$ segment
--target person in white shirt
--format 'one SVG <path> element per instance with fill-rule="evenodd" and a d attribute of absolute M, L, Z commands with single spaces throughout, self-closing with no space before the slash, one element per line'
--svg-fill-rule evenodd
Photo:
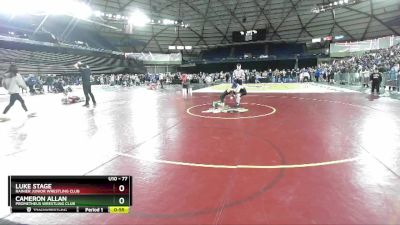
<path fill-rule="evenodd" d="M 265 70 L 262 74 L 263 79 L 264 78 L 267 78 L 268 76 L 268 72 Z"/>
<path fill-rule="evenodd" d="M 110 86 L 114 86 L 115 85 L 114 81 L 115 83 L 115 76 L 113 73 L 110 77 Z"/>
<path fill-rule="evenodd" d="M 364 68 L 362 72 L 361 71 L 362 77 L 362 81 L 363 87 L 365 87 L 369 88 L 370 74 L 370 72 L 368 68 Z"/>
<path fill-rule="evenodd" d="M 12 63 L 7 71 L 5 75 L 5 77 L 2 82 L 2 86 L 9 92 L 10 96 L 10 101 L 8 105 L 6 107 L 3 112 L 3 118 L 7 120 L 6 114 L 14 104 L 16 100 L 20 102 L 22 107 L 26 113 L 28 117 L 34 114 L 28 114 L 28 110 L 25 104 L 25 102 L 22 98 L 19 93 L 20 92 L 20 88 L 27 90 L 28 88 L 24 80 L 20 74 L 18 72 L 17 66 L 13 63 Z"/>
<path fill-rule="evenodd" d="M 210 75 L 207 75 L 205 79 L 205 81 L 207 85 L 211 85 L 212 83 L 212 79 Z"/>
<path fill-rule="evenodd" d="M 234 82 L 239 83 L 237 84 L 243 85 L 243 81 L 245 80 L 245 73 L 243 69 L 241 69 L 241 64 L 237 64 L 237 67 L 235 71 L 234 69 L 233 76 Z"/>
<path fill-rule="evenodd" d="M 140 86 L 140 79 L 136 73 L 134 76 L 135 87 L 136 86 Z"/>
<path fill-rule="evenodd" d="M 221 104 L 222 103 L 224 103 L 224 100 L 226 96 L 230 94 L 234 97 L 235 97 L 236 107 L 240 107 L 240 105 L 241 97 L 247 94 L 247 91 L 245 87 L 235 82 L 234 82 L 231 87 L 224 91 L 224 92 L 220 97 Z"/>
<path fill-rule="evenodd" d="M 164 88 L 163 85 L 164 81 L 165 82 L 164 78 L 164 74 L 162 73 L 161 72 L 159 76 L 159 80 L 162 90 Z"/>
<path fill-rule="evenodd" d="M 255 77 L 256 75 L 255 79 L 255 83 L 262 83 L 259 81 L 261 78 L 261 76 L 259 72 L 256 72 Z"/>
<path fill-rule="evenodd" d="M 305 69 L 303 67 L 303 71 L 300 73 L 300 82 L 306 82 L 307 80 L 307 83 L 310 79 L 310 75 L 309 72 Z"/>

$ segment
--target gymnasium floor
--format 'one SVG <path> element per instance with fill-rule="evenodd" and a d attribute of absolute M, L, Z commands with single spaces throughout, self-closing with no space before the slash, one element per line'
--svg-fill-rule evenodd
<path fill-rule="evenodd" d="M 353 92 L 287 93 L 251 93 L 243 98 L 243 106 L 250 110 L 241 114 L 218 114 L 202 113 L 218 97 L 218 93 L 195 93 L 187 99 L 183 98 L 178 89 L 169 87 L 165 90 L 154 91 L 143 88 L 109 88 L 94 87 L 94 93 L 98 101 L 98 107 L 83 108 L 80 103 L 66 106 L 60 103 L 60 95 L 49 95 L 26 97 L 27 106 L 39 116 L 23 120 L 18 102 L 10 112 L 11 121 L 0 123 L 1 148 L 0 153 L 0 219 L 0 224 L 316 224 L 400 224 L 400 101 Z M 128 215 L 91 214 L 10 214 L 7 205 L 6 175 L 133 175 L 133 207 Z M 5 107 L 8 96 L 1 96 L 0 108 Z"/>

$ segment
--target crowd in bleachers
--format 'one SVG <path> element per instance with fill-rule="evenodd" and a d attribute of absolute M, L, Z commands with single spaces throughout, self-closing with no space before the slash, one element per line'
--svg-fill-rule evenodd
<path fill-rule="evenodd" d="M 389 72 L 394 66 L 400 62 L 400 45 L 395 45 L 391 47 L 386 49 L 373 50 L 366 52 L 360 56 L 356 56 L 333 61 L 333 63 L 329 64 L 325 64 L 321 65 L 322 68 L 335 70 L 333 71 L 337 72 L 350 73 L 354 73 L 359 72 L 363 70 L 368 70 L 377 69 L 381 72 Z"/>
<path fill-rule="evenodd" d="M 99 85 L 119 85 L 128 86 L 139 85 L 158 82 L 162 79 L 165 84 L 181 84 L 181 75 L 185 73 L 176 72 L 178 73 L 139 74 L 110 74 L 96 75 L 92 76 L 92 83 Z M 269 70 L 261 71 L 251 70 L 253 71 L 245 70 L 246 77 L 245 78 L 247 83 L 261 82 L 262 79 L 269 82 L 297 82 L 301 74 L 305 71 L 315 71 L 311 68 L 302 70 L 297 69 L 287 70 Z M 189 73 L 187 75 L 191 83 L 209 84 L 225 82 L 230 82 L 233 80 L 232 76 L 232 72 L 225 72 L 221 71 L 216 73 L 206 73 L 202 72 L 198 73 Z"/>
<path fill-rule="evenodd" d="M 384 78 L 387 86 L 391 87 L 395 87 L 399 90 L 399 83 L 400 77 L 399 73 L 400 53 L 400 44 L 385 49 L 381 49 L 369 51 L 366 52 L 360 56 L 355 56 L 333 61 L 332 63 L 327 63 L 319 65 L 319 69 L 322 70 L 332 71 L 337 74 L 339 74 L 340 80 L 345 80 L 345 76 L 349 76 L 352 78 L 349 80 L 356 80 L 368 86 L 369 78 L 370 74 L 375 70 L 379 71 L 380 73 L 384 74 Z"/>
<path fill-rule="evenodd" d="M 250 83 L 270 82 L 281 83 L 316 81 L 329 82 L 334 79 L 332 75 L 334 72 L 332 68 L 333 64 L 325 64 L 318 67 L 313 67 L 298 69 L 276 69 L 274 70 L 270 69 L 262 71 L 250 70 L 245 70 L 245 82 Z M 181 75 L 184 73 L 175 73 L 143 74 L 95 74 L 91 76 L 91 81 L 93 85 L 98 85 L 121 86 L 125 87 L 138 86 L 153 84 L 160 84 L 161 80 L 165 84 L 181 84 Z M 73 85 L 80 85 L 82 81 L 80 75 L 55 76 L 57 75 L 46 75 L 36 76 L 31 74 L 23 76 L 32 94 L 39 92 L 51 92 L 58 93 L 63 92 L 66 87 Z M 216 73 L 195 73 L 187 74 L 191 84 L 196 83 L 208 85 L 225 82 L 230 82 L 234 80 L 232 72 L 225 72 L 221 71 Z M 44 86 L 48 88 L 39 89 Z M 369 72 L 368 76 L 367 83 L 369 80 Z M 397 77 L 398 75 L 398 68 L 397 70 Z M 340 73 L 340 70 L 336 70 Z"/>
<path fill-rule="evenodd" d="M 70 85 L 77 85 L 81 84 L 81 80 L 77 72 L 71 65 L 79 60 L 91 66 L 93 74 L 91 79 L 93 84 L 98 85 L 108 85 L 135 86 L 162 81 L 166 84 L 180 84 L 181 73 L 135 74 L 118 73 L 118 70 L 126 67 L 128 62 L 111 57 L 107 58 L 101 57 L 43 52 L 37 52 L 0 48 L 0 67 L 6 68 L 11 60 L 16 62 L 22 75 L 25 76 L 28 86 L 34 89 L 43 85 L 47 85 L 49 92 L 53 91 L 57 93 L 60 88 Z M 364 85 L 368 86 L 370 72 L 376 69 L 385 74 L 387 81 L 396 81 L 390 85 L 399 87 L 399 77 L 400 45 L 396 45 L 386 49 L 382 49 L 365 52 L 363 55 L 334 60 L 330 63 L 322 63 L 315 67 L 291 69 L 266 69 L 262 71 L 252 70 L 245 69 L 245 82 L 249 83 L 270 82 L 277 82 L 281 83 L 311 81 L 328 81 L 333 80 L 335 74 L 339 77 L 336 81 L 341 83 L 344 77 L 352 73 L 353 79 L 359 79 Z M 219 71 L 221 72 L 209 73 L 202 72 L 187 74 L 191 83 L 197 83 L 210 84 L 222 82 L 231 82 L 233 71 Z M 40 70 L 40 74 L 52 74 L 56 73 L 59 75 L 47 75 L 35 76 Z M 39 70 L 31 69 L 32 65 L 38 66 Z M 61 67 L 65 67 L 65 71 L 57 71 Z M 66 75 L 60 77 L 60 74 L 64 74 L 68 71 Z M 28 69 L 26 65 L 30 66 Z"/>

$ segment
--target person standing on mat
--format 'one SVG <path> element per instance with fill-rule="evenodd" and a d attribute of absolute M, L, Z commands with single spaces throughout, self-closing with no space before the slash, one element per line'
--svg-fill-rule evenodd
<path fill-rule="evenodd" d="M 96 101 L 94 96 L 91 90 L 91 85 L 90 81 L 91 71 L 89 66 L 81 62 L 77 62 L 74 66 L 80 71 L 82 78 L 82 84 L 84 93 L 86 100 L 84 105 L 82 106 L 86 107 L 89 106 L 89 103 L 91 97 L 94 106 L 96 105 Z"/>
<path fill-rule="evenodd" d="M 6 107 L 3 112 L 3 116 L 6 120 L 7 119 L 6 114 L 14 104 L 16 100 L 20 102 L 22 107 L 26 113 L 29 118 L 32 114 L 28 113 L 28 110 L 25 104 L 25 102 L 22 98 L 19 93 L 20 92 L 20 88 L 27 90 L 28 88 L 24 80 L 20 74 L 19 75 L 17 67 L 13 62 L 9 67 L 2 82 L 2 86 L 9 92 L 10 96 L 10 101 L 8 105 Z"/>
<path fill-rule="evenodd" d="M 237 67 L 235 71 L 234 69 L 233 76 L 234 80 L 232 80 L 232 83 L 236 82 L 237 83 L 241 85 L 243 85 L 243 80 L 245 80 L 245 76 L 246 76 L 244 71 L 245 70 L 241 69 L 241 64 L 237 64 Z"/>
<path fill-rule="evenodd" d="M 162 73 L 160 73 L 159 78 L 159 83 L 160 83 L 162 90 L 164 88 L 163 83 L 165 82 L 164 78 L 164 74 Z"/>
<path fill-rule="evenodd" d="M 379 69 L 375 69 L 373 73 L 370 75 L 370 79 L 372 82 L 371 94 L 373 94 L 375 89 L 377 92 L 378 95 L 379 93 L 379 91 L 380 85 L 382 81 L 382 77 L 378 70 Z"/>
<path fill-rule="evenodd" d="M 191 96 L 190 78 L 187 74 L 182 74 L 181 77 L 182 89 L 182 93 L 183 97 L 187 97 L 189 95 Z"/>

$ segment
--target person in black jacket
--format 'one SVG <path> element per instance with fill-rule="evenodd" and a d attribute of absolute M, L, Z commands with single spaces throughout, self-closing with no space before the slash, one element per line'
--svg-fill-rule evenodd
<path fill-rule="evenodd" d="M 83 63 L 79 62 L 74 65 L 80 72 L 82 77 L 82 81 L 83 89 L 86 100 L 84 105 L 82 105 L 86 107 L 90 105 L 89 104 L 90 98 L 91 97 L 93 104 L 96 105 L 96 101 L 94 96 L 92 92 L 91 91 L 91 85 L 90 81 L 91 71 L 89 66 Z"/>
<path fill-rule="evenodd" d="M 334 74 L 335 74 L 333 70 L 334 69 L 330 69 L 330 71 L 328 73 L 328 84 L 334 84 Z"/>
<path fill-rule="evenodd" d="M 379 93 L 379 91 L 380 85 L 382 81 L 382 77 L 378 70 L 376 68 L 370 76 L 370 81 L 372 81 L 372 85 L 371 94 L 373 94 L 375 89 L 376 89 L 378 95 Z"/>

